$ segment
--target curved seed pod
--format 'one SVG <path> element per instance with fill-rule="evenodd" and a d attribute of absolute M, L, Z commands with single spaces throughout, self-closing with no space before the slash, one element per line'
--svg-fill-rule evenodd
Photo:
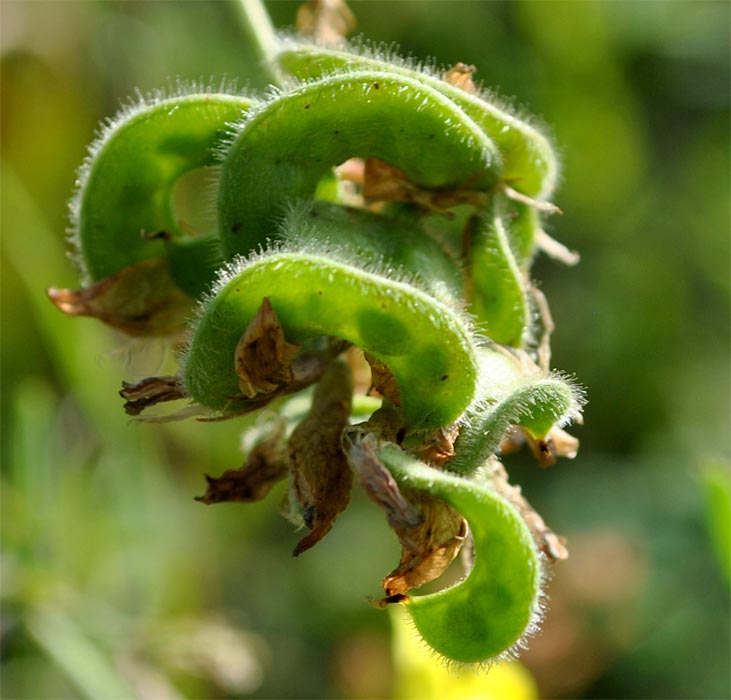
<path fill-rule="evenodd" d="M 485 349 L 480 351 L 480 365 L 486 389 L 479 402 L 470 409 L 465 417 L 464 424 L 454 445 L 455 457 L 446 465 L 449 470 L 463 474 L 470 474 L 483 465 L 497 450 L 511 425 L 521 426 L 534 440 L 544 440 L 553 428 L 562 425 L 579 415 L 582 399 L 580 391 L 564 378 L 545 374 L 526 362 L 522 363 L 507 353 L 497 350 Z"/>
<path fill-rule="evenodd" d="M 436 651 L 451 660 L 462 663 L 477 663 L 499 656 L 516 645 L 526 633 L 532 632 L 538 618 L 541 577 L 540 559 L 528 528 L 515 508 L 495 492 L 480 484 L 433 469 L 415 460 L 393 444 L 381 448 L 377 453 L 402 488 L 420 489 L 445 500 L 467 519 L 475 544 L 475 560 L 473 569 L 465 579 L 453 586 L 433 594 L 415 597 L 406 597 L 403 601 L 423 639 Z"/>
<path fill-rule="evenodd" d="M 510 242 L 510 247 L 516 261 L 517 267 L 526 273 L 531 264 L 538 245 L 538 239 L 541 233 L 541 224 L 539 212 L 534 206 L 510 199 L 500 194 L 496 194 L 494 200 L 494 207 L 502 212 Z"/>
<path fill-rule="evenodd" d="M 529 338 L 532 321 L 532 311 L 527 274 L 514 247 L 515 238 L 522 240 L 526 237 L 522 228 L 515 236 L 511 235 L 509 219 L 505 216 L 501 198 L 497 198 L 487 213 L 477 219 L 469 243 L 468 257 L 470 270 L 470 309 L 483 326 L 485 334 L 495 342 L 512 347 L 524 347 Z"/>
<path fill-rule="evenodd" d="M 221 261 L 216 241 L 206 237 L 194 237 L 182 229 L 176 218 L 172 201 L 174 188 L 180 177 L 192 170 L 215 164 L 213 149 L 220 143 L 229 122 L 237 121 L 252 106 L 252 100 L 244 97 L 212 92 L 198 92 L 144 102 L 113 119 L 90 149 L 90 154 L 81 171 L 77 193 L 71 203 L 72 237 L 82 271 L 88 282 L 95 283 L 147 259 L 166 258 L 176 284 L 192 297 L 200 294 L 215 277 L 214 272 Z"/>
<path fill-rule="evenodd" d="M 221 241 L 227 254 L 247 254 L 265 242 L 290 200 L 311 198 L 319 181 L 330 169 L 351 157 L 376 157 L 397 167 L 417 186 L 433 190 L 490 189 L 500 177 L 500 160 L 494 145 L 478 126 L 453 102 L 432 88 L 412 78 L 382 71 L 360 71 L 328 76 L 302 85 L 273 99 L 255 112 L 244 122 L 228 148 L 222 163 L 218 205 Z"/>
<path fill-rule="evenodd" d="M 556 156 L 547 138 L 537 129 L 498 104 L 493 96 L 484 92 L 472 93 L 448 82 L 436 74 L 413 65 L 403 59 L 393 59 L 372 48 L 352 47 L 350 51 L 304 43 L 294 40 L 283 40 L 281 49 L 274 59 L 277 66 L 285 72 L 302 79 L 319 77 L 332 71 L 347 68 L 361 70 L 385 70 L 412 78 L 438 91 L 450 99 L 475 121 L 497 146 L 503 161 L 501 179 L 519 192 L 537 199 L 544 199 L 550 196 L 555 186 L 558 172 Z"/>
<path fill-rule="evenodd" d="M 240 339 L 257 313 L 263 298 L 268 298 L 278 318 L 288 343 L 300 344 L 316 336 L 336 336 L 355 344 L 387 365 L 398 383 L 405 422 L 413 429 L 443 426 L 459 418 L 474 397 L 477 377 L 476 350 L 468 325 L 453 309 L 415 287 L 325 256 L 296 252 L 274 252 L 237 263 L 224 275 L 211 297 L 203 304 L 184 362 L 182 377 L 189 395 L 197 402 L 216 410 L 226 410 L 242 398 L 234 365 L 234 357 Z"/>
<path fill-rule="evenodd" d="M 281 226 L 277 237 L 288 247 L 312 253 L 319 253 L 344 259 L 366 270 L 395 269 L 403 271 L 420 289 L 449 304 L 460 304 L 463 296 L 464 283 L 459 260 L 437 237 L 423 230 L 421 226 L 409 216 L 382 216 L 360 209 L 322 202 L 304 202 L 291 207 Z"/>

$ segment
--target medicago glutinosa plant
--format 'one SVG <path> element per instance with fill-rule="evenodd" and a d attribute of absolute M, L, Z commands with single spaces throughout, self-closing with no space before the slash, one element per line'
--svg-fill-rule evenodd
<path fill-rule="evenodd" d="M 202 503 L 249 502 L 264 498 L 279 480 L 290 480 L 283 511 L 306 531 L 294 550 L 298 555 L 322 540 L 346 506 L 356 482 L 383 511 L 402 546 L 401 562 L 383 581 L 384 597 L 375 605 L 404 604 L 424 640 L 447 659 L 460 663 L 483 662 L 516 649 L 538 623 L 545 566 L 567 555 L 563 544 L 509 482 L 499 457 L 527 442 L 542 466 L 575 454 L 578 442 L 561 429 L 580 418 L 581 392 L 569 379 L 550 370 L 549 338 L 553 326 L 545 299 L 530 279 L 530 265 L 539 249 L 572 264 L 575 256 L 542 232 L 543 219 L 558 210 L 550 202 L 557 176 L 556 156 L 543 132 L 472 83 L 473 68 L 461 64 L 441 72 L 368 46 L 309 40 L 298 34 L 271 38 L 268 60 L 280 84 L 265 95 L 240 95 L 223 86 L 180 85 L 174 92 L 143 98 L 104 125 L 82 168 L 71 208 L 71 244 L 84 282 L 80 290 L 49 289 L 50 299 L 67 314 L 92 316 L 129 335 L 168 338 L 180 359 L 177 373 L 123 384 L 126 413 L 146 419 L 152 406 L 182 400 L 184 407 L 149 421 L 196 416 L 204 421 L 234 418 L 266 409 L 269 419 L 250 427 L 253 445 L 242 467 L 208 479 Z M 211 193 L 217 226 L 204 230 L 187 222 L 178 205 L 180 181 Z M 462 551 L 465 574 L 461 581 L 426 596 L 412 591 L 437 578 Z M 308 411 L 292 409 L 298 394 L 309 397 Z M 310 3 L 305 18 L 317 18 L 318 3 Z"/>

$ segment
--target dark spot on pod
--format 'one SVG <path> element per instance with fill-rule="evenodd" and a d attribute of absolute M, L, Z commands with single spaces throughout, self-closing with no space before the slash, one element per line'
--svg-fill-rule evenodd
<path fill-rule="evenodd" d="M 235 290 L 236 293 L 240 293 L 240 288 L 237 287 Z"/>
<path fill-rule="evenodd" d="M 337 130 L 337 129 L 333 131 L 334 135 L 338 135 L 340 134 L 340 130 Z"/>
<path fill-rule="evenodd" d="M 379 89 L 380 87 L 379 83 L 378 82 L 374 82 L 373 85 L 374 89 Z"/>
<path fill-rule="evenodd" d="M 320 296 L 322 296 L 323 292 L 322 290 L 318 290 L 317 293 Z"/>
<path fill-rule="evenodd" d="M 304 106 L 304 108 L 305 110 L 309 109 L 311 105 L 308 103 L 307 102 Z"/>
<path fill-rule="evenodd" d="M 410 599 L 409 597 L 403 594 L 395 594 L 384 598 L 384 602 L 388 604 L 392 604 L 404 602 Z"/>
<path fill-rule="evenodd" d="M 155 232 L 151 232 L 141 231 L 140 234 L 142 239 L 147 240 L 158 240 L 169 241 L 173 239 L 173 237 L 171 233 L 163 230 Z"/>
<path fill-rule="evenodd" d="M 230 230 L 231 230 L 232 233 L 238 233 L 241 229 L 241 225 L 240 223 L 236 223 L 232 225 Z"/>
<path fill-rule="evenodd" d="M 443 375 L 440 379 L 440 381 L 446 381 L 448 379 L 448 375 Z"/>
<path fill-rule="evenodd" d="M 316 509 L 313 505 L 309 505 L 311 506 L 306 507 L 303 513 L 303 519 L 306 526 L 310 529 L 312 529 L 315 519 L 317 514 Z"/>

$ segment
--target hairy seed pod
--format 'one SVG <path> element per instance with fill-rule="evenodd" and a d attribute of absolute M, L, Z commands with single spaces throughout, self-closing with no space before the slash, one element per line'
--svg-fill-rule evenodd
<path fill-rule="evenodd" d="M 470 309 L 483 326 L 484 331 L 491 340 L 510 347 L 524 347 L 529 339 L 532 322 L 532 310 L 530 294 L 530 284 L 516 244 L 524 237 L 524 231 L 519 229 L 515 235 L 511 235 L 511 221 L 505 210 L 511 211 L 499 197 L 485 213 L 477 218 L 470 237 L 468 253 L 471 296 Z"/>
<path fill-rule="evenodd" d="M 514 114 L 486 91 L 469 92 L 443 79 L 439 74 L 369 46 L 342 49 L 317 45 L 289 39 L 284 41 L 275 61 L 284 72 L 302 79 L 319 77 L 335 70 L 381 70 L 410 77 L 436 90 L 452 101 L 479 125 L 497 147 L 502 159 L 501 179 L 522 194 L 538 199 L 550 198 L 556 183 L 558 168 L 557 161 L 549 141 L 537 128 Z"/>
<path fill-rule="evenodd" d="M 454 281 L 441 281 L 441 299 L 418 287 L 418 278 L 430 272 L 432 290 L 438 285 L 433 272 L 443 265 L 437 244 L 416 232 L 406 233 L 398 246 L 393 247 L 393 223 L 360 212 L 332 213 L 314 217 L 312 208 L 295 210 L 284 228 L 303 227 L 303 238 L 295 249 L 296 235 L 290 232 L 289 241 L 281 250 L 272 250 L 235 263 L 222 277 L 211 296 L 202 304 L 181 372 L 188 392 L 196 402 L 217 410 L 227 410 L 240 394 L 233 361 L 238 341 L 258 311 L 262 298 L 268 298 L 289 343 L 300 345 L 317 336 L 335 336 L 356 345 L 386 365 L 398 383 L 404 418 L 409 428 L 418 429 L 443 426 L 459 418 L 475 396 L 477 377 L 476 344 L 467 321 L 450 302 L 446 293 Z M 365 266 L 361 257 L 383 235 L 391 241 L 392 254 Z M 420 240 L 422 256 L 413 255 L 415 240 Z M 344 216 L 350 220 L 348 228 L 339 228 Z M 435 247 L 430 256 L 422 247 L 429 244 Z"/>
<path fill-rule="evenodd" d="M 427 466 L 411 457 L 394 445 L 386 445 L 377 452 L 401 487 L 423 490 L 446 501 L 466 518 L 474 540 L 475 558 L 473 569 L 465 579 L 449 588 L 424 596 L 406 597 L 403 601 L 420 635 L 436 651 L 448 659 L 460 663 L 479 663 L 501 655 L 520 643 L 521 639 L 535 627 L 539 614 L 539 601 L 542 575 L 539 556 L 528 528 L 515 508 L 499 495 L 484 485 L 448 474 Z"/>
<path fill-rule="evenodd" d="M 494 144 L 475 123 L 453 102 L 432 88 L 412 78 L 388 72 L 373 70 L 330 75 L 301 85 L 276 97 L 252 113 L 241 125 L 222 159 L 218 201 L 220 236 L 227 255 L 247 254 L 265 242 L 290 200 L 312 198 L 319 181 L 335 166 L 352 157 L 375 157 L 397 167 L 418 187 L 438 191 L 469 189 L 488 190 L 500 177 L 500 160 Z"/>
<path fill-rule="evenodd" d="M 78 190 L 71 204 L 72 226 L 71 234 L 83 275 L 89 283 L 98 282 L 142 261 L 155 258 L 167 258 L 173 279 L 180 288 L 193 297 L 204 291 L 213 279 L 215 269 L 222 263 L 216 239 L 197 237 L 182 229 L 176 218 L 173 202 L 174 187 L 183 175 L 198 168 L 215 165 L 214 151 L 226 133 L 227 123 L 237 121 L 253 104 L 250 98 L 214 92 L 199 91 L 172 97 L 151 99 L 124 111 L 107 125 L 100 137 L 90 148 L 90 154 L 80 174 Z"/>
<path fill-rule="evenodd" d="M 461 430 L 454 446 L 455 456 L 447 465 L 448 470 L 464 474 L 471 474 L 484 464 L 498 449 L 510 426 L 520 426 L 535 440 L 544 440 L 553 428 L 562 426 L 578 416 L 583 402 L 582 392 L 575 384 L 561 376 L 546 374 L 526 359 L 522 362 L 510 354 L 501 350 L 487 348 L 480 350 L 479 356 L 484 388 L 480 395 L 480 400 L 471 407 L 465 416 Z"/>

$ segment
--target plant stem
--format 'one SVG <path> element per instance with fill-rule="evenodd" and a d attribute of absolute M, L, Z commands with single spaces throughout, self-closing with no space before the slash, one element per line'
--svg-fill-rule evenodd
<path fill-rule="evenodd" d="M 279 82 L 280 76 L 271 59 L 275 55 L 279 42 L 268 14 L 262 0 L 236 0 L 245 31 L 252 42 L 269 79 L 275 82 Z"/>

